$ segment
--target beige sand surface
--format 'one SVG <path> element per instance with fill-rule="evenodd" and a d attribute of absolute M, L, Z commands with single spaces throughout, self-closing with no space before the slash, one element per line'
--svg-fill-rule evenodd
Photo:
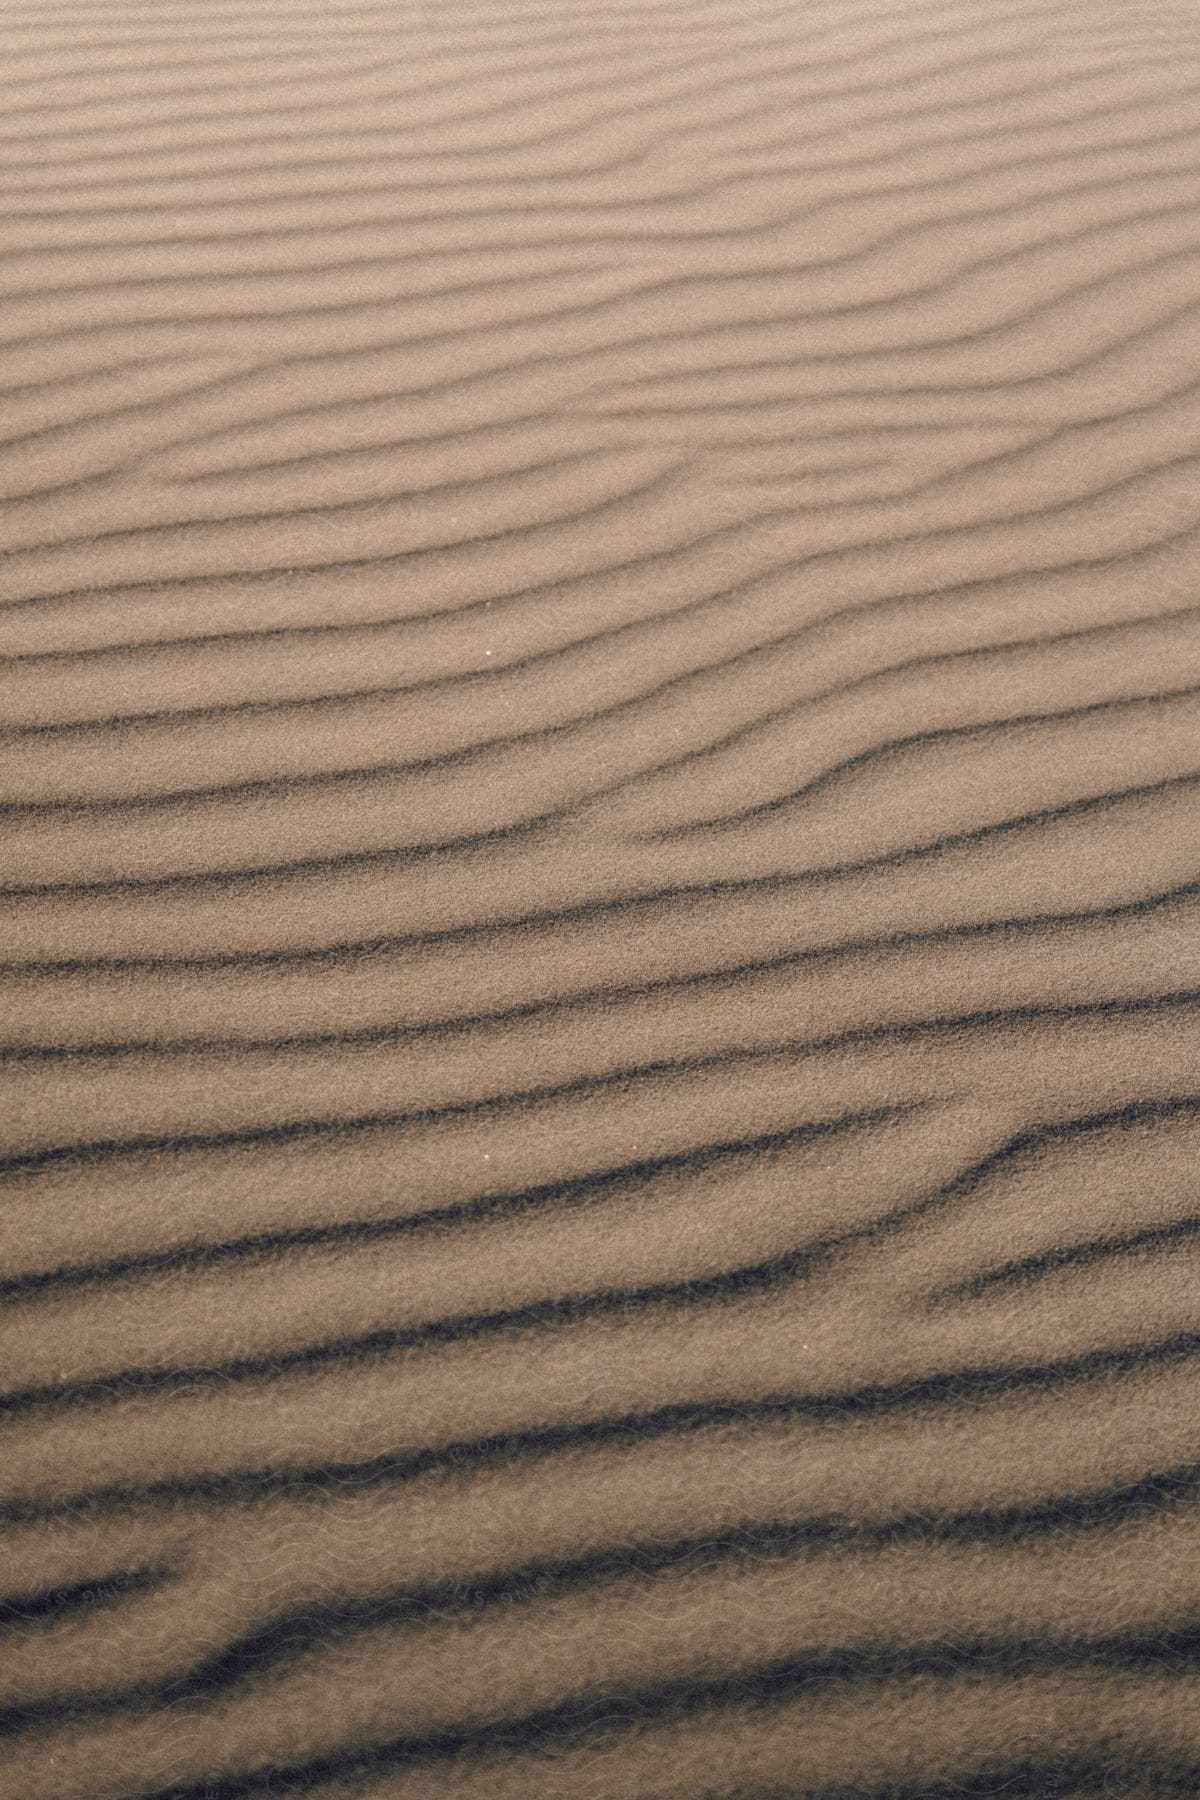
<path fill-rule="evenodd" d="M 0 1800 L 1154 1800 L 1200 1792 L 1200 0 L 899 0 L 333 0 L 0 0 Z"/>

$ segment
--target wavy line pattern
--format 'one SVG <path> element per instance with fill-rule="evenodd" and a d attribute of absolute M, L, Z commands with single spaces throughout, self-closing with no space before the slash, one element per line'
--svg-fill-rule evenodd
<path fill-rule="evenodd" d="M 0 8 L 0 910 L 0 1800 L 1051 1800 L 1191 1800 L 1200 1775 L 1200 23 L 1184 0 L 1126 8 L 1085 0 L 746 0 L 458 0 L 439 8 L 380 0 L 14 5 Z"/>

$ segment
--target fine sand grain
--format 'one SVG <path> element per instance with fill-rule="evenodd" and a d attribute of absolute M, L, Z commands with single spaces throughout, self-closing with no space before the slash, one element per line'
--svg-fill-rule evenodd
<path fill-rule="evenodd" d="M 1195 1800 L 1200 1767 L 1200 0 L 1117 6 L 1102 0 L 427 0 L 0 0 L 0 1798 L 27 1800 Z"/>

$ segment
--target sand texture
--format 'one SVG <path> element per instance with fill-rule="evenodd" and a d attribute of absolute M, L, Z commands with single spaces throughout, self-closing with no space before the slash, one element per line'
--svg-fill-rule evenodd
<path fill-rule="evenodd" d="M 1200 1763 L 1200 0 L 599 0 L 0 0 L 0 1800 L 1196 1800 Z"/>

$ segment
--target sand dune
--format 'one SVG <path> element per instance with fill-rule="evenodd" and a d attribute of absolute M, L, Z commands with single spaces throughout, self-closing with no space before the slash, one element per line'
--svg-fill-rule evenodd
<path fill-rule="evenodd" d="M 0 10 L 0 1089 L 0 1794 L 7 1800 L 720 1800 L 1099 1800 L 1200 1792 L 1200 15 L 1188 4 L 648 0 L 643 4 L 100 0 Z"/>

